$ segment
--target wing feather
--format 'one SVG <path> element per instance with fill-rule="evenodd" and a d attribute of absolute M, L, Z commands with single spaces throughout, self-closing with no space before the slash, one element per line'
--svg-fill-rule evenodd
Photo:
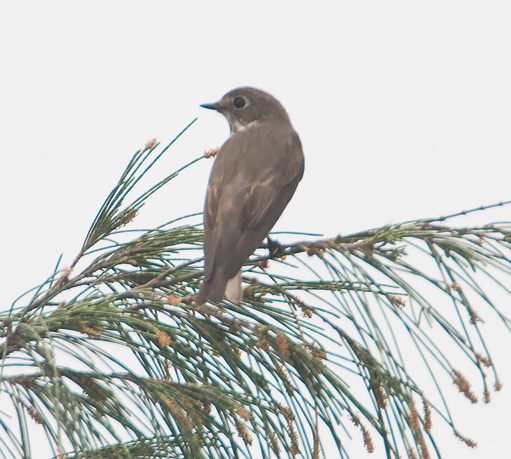
<path fill-rule="evenodd" d="M 220 149 L 211 173 L 204 210 L 205 231 L 204 248 L 206 258 L 205 265 L 205 281 L 226 282 L 237 274 L 248 258 L 261 243 L 278 219 L 291 198 L 303 174 L 304 166 L 303 154 L 299 138 L 289 125 L 265 125 L 253 127 L 231 137 Z"/>

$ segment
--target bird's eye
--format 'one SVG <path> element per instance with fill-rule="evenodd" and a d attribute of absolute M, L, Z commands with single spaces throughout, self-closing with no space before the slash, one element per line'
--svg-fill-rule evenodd
<path fill-rule="evenodd" d="M 236 97 L 233 102 L 234 107 L 240 109 L 246 106 L 246 99 L 243 97 Z"/>

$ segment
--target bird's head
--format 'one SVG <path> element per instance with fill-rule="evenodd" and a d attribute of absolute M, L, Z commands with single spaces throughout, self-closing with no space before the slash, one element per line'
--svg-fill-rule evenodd
<path fill-rule="evenodd" d="M 270 95 L 258 89 L 247 87 L 241 87 L 233 90 L 224 95 L 222 99 L 218 102 L 210 104 L 203 104 L 202 107 L 218 111 L 226 117 L 233 133 L 240 132 L 254 125 L 264 122 L 289 122 L 288 115 L 280 103 Z"/>

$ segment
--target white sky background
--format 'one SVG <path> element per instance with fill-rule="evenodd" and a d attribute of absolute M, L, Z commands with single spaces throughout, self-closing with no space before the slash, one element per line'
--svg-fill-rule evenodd
<path fill-rule="evenodd" d="M 3 311 L 22 292 L 40 283 L 49 275 L 62 251 L 65 265 L 71 263 L 95 215 L 133 153 L 154 137 L 166 144 L 197 115 L 200 119 L 162 160 L 154 181 L 223 142 L 229 134 L 227 122 L 219 115 L 199 108 L 199 104 L 218 100 L 227 91 L 241 85 L 253 85 L 274 94 L 286 108 L 302 140 L 306 157 L 306 174 L 295 197 L 275 229 L 311 231 L 333 236 L 417 218 L 439 216 L 511 198 L 511 3 L 507 1 L 330 1 L 186 2 L 156 1 L 136 2 L 123 0 L 106 2 L 4 1 L 0 6 L 0 184 L 2 260 L 0 265 Z M 507 353 L 511 340 L 500 328 L 487 324 L 491 344 L 504 386 L 491 405 L 471 406 L 453 390 L 459 430 L 479 442 L 478 450 L 469 450 L 448 433 L 439 435 L 447 458 L 508 458 L 511 398 L 511 365 Z M 157 194 L 135 222 L 136 227 L 154 226 L 184 214 L 201 211 L 211 162 L 205 160 Z M 511 219 L 510 207 L 457 221 L 461 225 Z M 381 447 L 369 458 L 385 457 Z"/>

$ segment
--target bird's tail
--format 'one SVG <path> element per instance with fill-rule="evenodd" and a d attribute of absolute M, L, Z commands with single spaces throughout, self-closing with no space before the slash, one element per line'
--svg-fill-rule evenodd
<path fill-rule="evenodd" d="M 204 281 L 197 296 L 195 301 L 197 305 L 201 305 L 207 302 L 218 304 L 224 299 L 224 294 L 231 301 L 236 303 L 240 302 L 242 297 L 241 278 L 241 269 L 234 277 L 226 281 L 221 273 L 217 273 L 213 272 L 209 279 Z"/>

